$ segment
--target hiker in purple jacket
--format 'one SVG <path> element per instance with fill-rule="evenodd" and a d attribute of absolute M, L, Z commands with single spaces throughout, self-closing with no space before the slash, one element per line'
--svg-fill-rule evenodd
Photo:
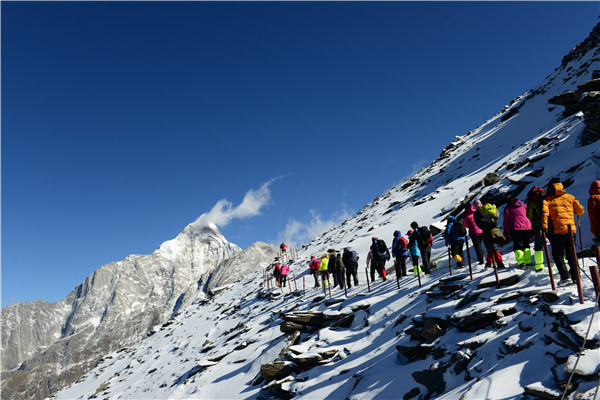
<path fill-rule="evenodd" d="M 532 264 L 531 251 L 529 245 L 533 232 L 531 222 L 527 216 L 527 206 L 521 201 L 515 198 L 511 198 L 505 208 L 504 213 L 503 229 L 505 237 L 512 240 L 514 245 L 514 250 L 515 256 L 518 266 L 522 268 Z"/>

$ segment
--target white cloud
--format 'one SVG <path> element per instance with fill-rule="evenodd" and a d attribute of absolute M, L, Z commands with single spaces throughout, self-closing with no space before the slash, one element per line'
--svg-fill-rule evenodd
<path fill-rule="evenodd" d="M 274 178 L 264 184 L 257 190 L 250 189 L 245 195 L 242 201 L 238 206 L 234 207 L 232 203 L 225 199 L 219 200 L 208 213 L 202 214 L 194 223 L 194 225 L 204 226 L 209 223 L 213 223 L 220 227 L 225 227 L 232 219 L 246 218 L 260 215 L 263 208 L 270 203 L 271 193 L 269 188 L 270 184 L 278 178 Z"/>
<path fill-rule="evenodd" d="M 329 218 L 324 219 L 317 210 L 310 210 L 310 219 L 306 222 L 301 222 L 294 219 L 290 219 L 284 231 L 280 232 L 279 236 L 281 241 L 292 243 L 306 243 L 333 227 L 338 225 L 345 220 L 353 216 L 353 214 L 343 203 L 339 210 L 335 211 Z"/>

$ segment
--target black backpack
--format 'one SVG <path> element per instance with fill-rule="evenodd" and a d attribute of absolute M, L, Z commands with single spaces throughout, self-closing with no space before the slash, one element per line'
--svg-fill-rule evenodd
<path fill-rule="evenodd" d="M 418 228 L 417 233 L 418 231 L 418 240 L 421 245 L 426 246 L 432 243 L 433 239 L 432 240 L 432 235 L 428 227 L 427 226 L 423 226 Z"/>
<path fill-rule="evenodd" d="M 459 221 L 455 221 L 453 225 L 453 230 L 457 237 L 463 237 L 467 235 L 467 231 L 463 223 Z"/>
<path fill-rule="evenodd" d="M 376 254 L 373 255 L 376 256 L 379 261 L 388 260 L 390 259 L 390 255 L 386 244 L 383 239 L 378 239 L 375 244 Z"/>

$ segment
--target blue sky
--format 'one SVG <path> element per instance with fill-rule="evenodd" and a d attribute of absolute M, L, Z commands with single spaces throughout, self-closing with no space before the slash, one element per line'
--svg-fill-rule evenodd
<path fill-rule="evenodd" d="M 353 214 L 384 191 L 435 159 L 454 136 L 468 133 L 552 72 L 570 49 L 585 39 L 598 21 L 599 2 L 295 2 L 175 2 L 1 2 L 2 88 L 2 177 L 2 305 L 41 299 L 53 302 L 63 298 L 98 267 L 131 254 L 148 254 L 225 198 L 234 211 L 249 190 L 265 194 L 250 218 L 231 218 L 220 227 L 228 240 L 244 248 L 258 240 L 276 243 L 291 236 L 300 241 L 331 223 Z"/>

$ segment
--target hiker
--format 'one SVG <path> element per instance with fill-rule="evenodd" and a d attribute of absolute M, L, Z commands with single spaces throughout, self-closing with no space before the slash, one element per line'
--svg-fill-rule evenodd
<path fill-rule="evenodd" d="M 281 254 L 283 256 L 285 256 L 287 253 L 286 248 L 287 250 L 287 244 L 286 246 L 284 242 L 282 242 L 280 246 Z"/>
<path fill-rule="evenodd" d="M 384 282 L 387 280 L 385 266 L 386 261 L 390 260 L 390 254 L 386 244 L 382 239 L 378 239 L 377 237 L 372 237 L 371 254 L 371 281 L 375 281 L 375 270 L 382 277 Z"/>
<path fill-rule="evenodd" d="M 281 285 L 282 287 L 286 287 L 286 283 L 289 271 L 290 271 L 289 267 L 285 264 L 281 265 L 280 274 Z"/>
<path fill-rule="evenodd" d="M 345 266 L 343 262 L 342 254 L 338 252 L 336 256 L 336 261 L 338 270 L 337 271 L 337 279 L 340 289 L 344 290 L 345 284 Z"/>
<path fill-rule="evenodd" d="M 400 231 L 396 230 L 393 235 L 392 250 L 392 255 L 395 259 L 394 265 L 396 273 L 399 277 L 403 277 L 407 276 L 406 265 L 406 260 L 408 257 L 408 241 L 402 236 Z"/>
<path fill-rule="evenodd" d="M 352 287 L 351 280 L 352 276 L 353 278 L 355 287 L 359 285 L 358 276 L 358 261 L 359 257 L 356 252 L 357 251 L 352 251 L 348 248 L 344 248 L 343 255 L 342 259 L 346 270 L 346 282 L 348 288 Z"/>
<path fill-rule="evenodd" d="M 328 266 L 329 276 L 334 278 L 333 279 L 333 286 L 335 287 L 339 285 L 338 278 L 339 273 L 339 269 L 337 261 L 337 252 L 333 249 L 329 249 L 328 252 L 328 257 L 329 261 Z"/>
<path fill-rule="evenodd" d="M 281 277 L 280 270 L 280 264 L 278 263 L 275 264 L 273 275 L 276 281 L 278 287 L 279 285 L 280 287 L 280 275 Z"/>
<path fill-rule="evenodd" d="M 499 215 L 496 206 L 490 203 L 488 203 L 478 208 L 473 215 L 475 223 L 482 231 L 482 240 L 487 251 L 485 267 L 490 268 L 495 263 L 498 268 L 505 268 L 502 257 L 496 245 L 504 246 L 506 240 L 501 231 L 497 226 Z"/>
<path fill-rule="evenodd" d="M 465 241 L 465 237 L 467 233 L 465 226 L 453 216 L 449 216 L 447 219 L 447 225 L 444 233 L 445 243 L 447 247 L 449 247 L 451 255 L 456 262 L 456 268 L 462 268 L 464 256 L 463 251 L 463 246 Z"/>
<path fill-rule="evenodd" d="M 311 275 L 313 275 L 315 283 L 313 288 L 317 288 L 320 287 L 319 280 L 319 272 L 320 260 L 313 256 L 312 255 L 309 265 Z"/>
<path fill-rule="evenodd" d="M 478 261 L 479 265 L 484 265 L 484 253 L 482 247 L 482 231 L 476 224 L 474 220 L 474 214 L 477 209 L 482 206 L 481 200 L 476 200 L 471 204 L 466 204 L 463 216 L 463 225 L 468 229 L 468 233 L 474 248 Z"/>
<path fill-rule="evenodd" d="M 328 268 L 329 258 L 328 254 L 323 254 L 320 259 L 319 271 L 324 284 L 324 288 L 326 288 L 330 285 L 329 278 L 329 273 Z"/>
<path fill-rule="evenodd" d="M 414 242 L 416 242 L 421 254 L 422 261 L 425 274 L 430 274 L 430 261 L 433 238 L 429 229 L 425 226 L 419 227 L 417 222 L 413 221 L 410 225 L 413 230 L 413 233 L 409 239 L 408 247 L 412 246 Z"/>
<path fill-rule="evenodd" d="M 528 265 L 532 265 L 531 252 L 529 244 L 533 233 L 531 221 L 527 218 L 527 206 L 521 201 L 516 198 L 511 198 L 505 208 L 503 215 L 503 227 L 504 235 L 507 240 L 512 240 L 515 257 L 517 264 L 519 268 L 524 268 Z"/>
<path fill-rule="evenodd" d="M 419 264 L 419 259 L 420 255 L 421 255 L 416 241 L 413 241 L 412 245 L 407 245 L 407 249 L 408 247 L 409 254 L 413 267 L 413 271 L 417 271 L 420 269 Z M 414 231 L 412 229 L 408 231 L 407 231 L 406 235 L 409 239 L 411 237 Z"/>
<path fill-rule="evenodd" d="M 526 202 L 527 206 L 527 216 L 531 223 L 534 237 L 534 258 L 536 271 L 540 271 L 543 269 L 544 261 L 544 247 L 546 242 L 542 233 L 542 222 L 543 200 L 546 195 L 546 190 L 535 186 L 527 192 L 527 198 Z"/>
<path fill-rule="evenodd" d="M 588 200 L 588 210 L 590 223 L 591 227 L 591 231 L 594 236 L 594 240 L 595 246 L 600 246 L 600 180 L 596 180 L 592 182 L 589 191 L 590 197 Z"/>
<path fill-rule="evenodd" d="M 565 192 L 562 184 L 558 178 L 551 179 L 547 189 L 547 195 L 543 201 L 542 220 L 542 228 L 547 230 L 552 250 L 552 257 L 559 271 L 561 279 L 558 286 L 564 286 L 576 280 L 578 266 L 574 257 L 571 245 L 574 241 L 574 237 L 576 230 L 574 218 L 574 214 L 581 215 L 586 211 L 577 200 L 571 195 Z M 571 271 L 567 271 L 564 260 L 565 255 Z M 568 230 L 568 226 L 572 226 L 572 237 L 569 237 Z"/>

